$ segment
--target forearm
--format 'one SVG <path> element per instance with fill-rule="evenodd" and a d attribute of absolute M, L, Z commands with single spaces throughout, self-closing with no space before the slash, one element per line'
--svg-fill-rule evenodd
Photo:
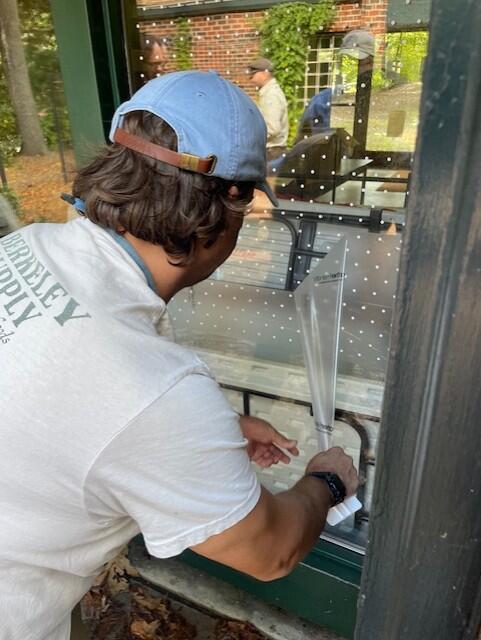
<path fill-rule="evenodd" d="M 275 515 L 272 524 L 275 538 L 274 543 L 276 556 L 280 559 L 280 571 L 282 575 L 288 574 L 305 556 L 314 545 L 324 528 L 328 511 L 331 505 L 332 495 L 326 484 L 318 479 L 310 477 L 304 477 L 290 490 L 275 495 Z"/>
<path fill-rule="evenodd" d="M 235 525 L 221 533 L 192 548 L 202 555 L 264 581 L 273 580 L 287 575 L 314 545 L 324 527 L 328 511 L 334 499 L 327 484 L 320 479 L 311 476 L 303 478 L 290 490 L 274 495 L 263 487 L 257 505 L 249 514 Z M 354 468 L 352 459 L 339 448 L 335 447 L 325 452 L 318 453 L 308 464 L 307 471 L 327 472 L 336 473 L 346 488 L 347 495 L 354 495 L 358 485 L 357 473 Z"/>

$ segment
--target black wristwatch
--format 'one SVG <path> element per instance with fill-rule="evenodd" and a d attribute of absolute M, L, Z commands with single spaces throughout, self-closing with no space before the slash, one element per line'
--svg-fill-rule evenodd
<path fill-rule="evenodd" d="M 342 503 L 346 496 L 346 489 L 344 484 L 337 474 L 329 472 L 308 472 L 305 477 L 310 477 L 310 476 L 318 478 L 325 482 L 328 486 L 333 498 L 332 506 Z"/>

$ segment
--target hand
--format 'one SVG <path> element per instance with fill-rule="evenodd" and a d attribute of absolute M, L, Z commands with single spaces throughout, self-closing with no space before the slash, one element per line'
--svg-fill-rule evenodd
<path fill-rule="evenodd" d="M 306 467 L 306 473 L 317 471 L 329 472 L 334 473 L 339 476 L 346 489 L 346 496 L 354 495 L 359 485 L 359 480 L 357 472 L 353 464 L 353 459 L 349 456 L 339 447 L 333 447 L 324 452 L 320 452 L 313 457 Z"/>
<path fill-rule="evenodd" d="M 251 460 L 261 467 L 266 468 L 281 461 L 286 464 L 290 464 L 290 458 L 279 447 L 287 451 L 294 456 L 298 456 L 297 441 L 289 439 L 280 434 L 274 427 L 264 420 L 250 416 L 240 416 L 239 419 L 241 430 L 244 436 L 248 441 L 247 452 Z"/>

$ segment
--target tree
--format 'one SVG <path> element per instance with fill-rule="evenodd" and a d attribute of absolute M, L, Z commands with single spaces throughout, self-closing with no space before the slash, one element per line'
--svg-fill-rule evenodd
<path fill-rule="evenodd" d="M 14 109 L 18 131 L 22 139 L 22 153 L 26 155 L 35 155 L 44 154 L 48 151 L 43 137 L 36 105 L 33 97 L 21 35 L 20 24 L 16 0 L 0 0 L 0 48 L 4 64 L 10 98 Z"/>

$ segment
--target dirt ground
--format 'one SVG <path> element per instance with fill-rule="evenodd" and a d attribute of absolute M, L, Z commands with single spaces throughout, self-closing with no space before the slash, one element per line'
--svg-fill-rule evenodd
<path fill-rule="evenodd" d="M 415 146 L 419 117 L 420 100 L 422 84 L 418 82 L 405 84 L 388 89 L 380 90 L 373 90 L 371 97 L 367 141 L 368 150 L 401 151 L 413 151 Z M 354 108 L 333 107 L 331 126 L 341 127 L 352 133 Z M 393 111 L 405 111 L 405 125 L 401 135 L 394 137 L 387 137 L 387 129 L 389 113 Z M 343 102 L 354 100 L 354 96 L 345 95 L 341 97 Z"/>
<path fill-rule="evenodd" d="M 207 616 L 203 614 L 192 617 L 193 610 L 188 607 L 179 607 L 172 600 L 153 591 L 141 578 L 123 552 L 114 560 L 108 564 L 96 580 L 91 590 L 86 594 L 81 602 L 71 640 L 79 640 L 86 635 L 93 640 L 259 640 L 268 639 L 248 622 L 241 622 L 227 619 L 214 615 Z"/>
<path fill-rule="evenodd" d="M 66 220 L 68 205 L 59 197 L 61 192 L 70 192 L 75 170 L 74 154 L 69 150 L 65 157 L 67 172 L 67 182 L 63 178 L 59 152 L 50 152 L 44 156 L 25 157 L 21 156 L 16 157 L 9 166 L 5 168 L 9 188 L 18 197 L 20 210 L 19 215 L 21 225 L 45 221 L 62 222 Z"/>

